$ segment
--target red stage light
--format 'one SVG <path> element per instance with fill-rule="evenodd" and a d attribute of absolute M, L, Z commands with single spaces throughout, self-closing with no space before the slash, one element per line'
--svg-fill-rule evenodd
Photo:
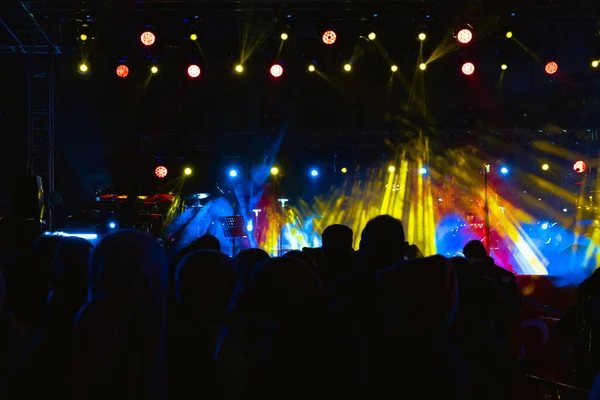
<path fill-rule="evenodd" d="M 201 71 L 199 67 L 199 66 L 193 64 L 189 66 L 187 72 L 189 77 L 194 78 L 200 77 Z"/>
<path fill-rule="evenodd" d="M 545 66 L 545 72 L 550 75 L 555 74 L 558 70 L 558 65 L 556 62 L 552 61 L 550 62 L 548 62 Z"/>
<path fill-rule="evenodd" d="M 457 33 L 456 38 L 458 42 L 462 44 L 466 44 L 470 43 L 473 38 L 473 33 L 470 29 L 464 28 Z"/>
<path fill-rule="evenodd" d="M 462 72 L 463 74 L 468 76 L 472 75 L 475 71 L 475 67 L 473 63 L 469 62 L 466 63 L 462 65 Z"/>
<path fill-rule="evenodd" d="M 143 32 L 140 38 L 141 42 L 146 46 L 150 46 L 154 44 L 156 39 L 155 34 L 149 31 Z"/>
<path fill-rule="evenodd" d="M 125 65 L 119 65 L 116 69 L 116 73 L 119 78 L 125 78 L 128 76 L 129 72 L 129 68 Z"/>
<path fill-rule="evenodd" d="M 167 168 L 163 166 L 157 166 L 155 170 L 155 175 L 159 178 L 164 178 L 167 176 L 168 172 Z"/>
<path fill-rule="evenodd" d="M 575 172 L 580 174 L 586 171 L 587 166 L 585 162 L 581 160 L 577 161 L 573 164 L 573 169 Z"/>
<path fill-rule="evenodd" d="M 278 64 L 275 64 L 271 66 L 270 70 L 270 74 L 275 78 L 282 76 L 283 72 L 283 68 L 282 66 Z"/>
<path fill-rule="evenodd" d="M 337 38 L 337 37 L 336 33 L 332 30 L 329 30 L 323 33 L 322 40 L 325 44 L 329 45 L 334 44 Z"/>

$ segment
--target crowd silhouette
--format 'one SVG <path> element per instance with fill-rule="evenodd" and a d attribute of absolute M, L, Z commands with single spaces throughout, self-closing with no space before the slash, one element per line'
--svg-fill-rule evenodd
<path fill-rule="evenodd" d="M 3 256 L 7 261 L 0 269 L 0 398 L 15 399 L 53 398 L 96 399 L 279 399 L 333 398 L 514 399 L 516 381 L 528 367 L 508 349 L 509 327 L 521 309 L 522 297 L 514 275 L 494 263 L 479 240 L 465 244 L 464 257 L 422 256 L 418 248 L 406 241 L 402 222 L 384 214 L 369 221 L 362 232 L 359 250 L 353 250 L 353 230 L 343 225 L 328 226 L 322 234 L 323 248 L 293 251 L 274 259 L 261 249 L 242 250 L 233 258 L 221 253 L 219 240 L 207 234 L 181 250 L 169 255 L 155 238 L 134 230 L 121 230 L 104 236 L 96 246 L 76 237 L 41 236 L 29 250 Z M 581 335 L 581 315 L 597 315 L 600 295 L 600 279 L 596 273 L 582 286 L 580 300 L 563 324 L 565 334 Z M 581 386 L 591 389 L 600 363 L 595 353 L 587 353 Z"/>

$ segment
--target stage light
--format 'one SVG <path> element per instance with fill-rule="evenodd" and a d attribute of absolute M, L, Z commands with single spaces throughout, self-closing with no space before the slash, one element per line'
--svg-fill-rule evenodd
<path fill-rule="evenodd" d="M 343 174 L 346 174 L 348 170 L 346 169 L 348 168 L 345 167 L 341 168 L 340 172 Z"/>
<path fill-rule="evenodd" d="M 186 167 L 183 172 L 184 172 L 185 177 L 186 176 L 190 176 L 191 175 L 193 171 L 192 168 L 188 167 Z"/>
<path fill-rule="evenodd" d="M 422 63 L 419 65 L 419 69 L 423 71 L 426 70 L 427 66 L 426 63 Z"/>
<path fill-rule="evenodd" d="M 313 178 L 318 177 L 319 173 L 317 169 L 311 169 L 310 174 L 311 178 L 312 176 Z"/>
<path fill-rule="evenodd" d="M 252 232 L 254 228 L 253 223 L 251 218 L 247 223 L 246 228 L 248 232 Z"/>
<path fill-rule="evenodd" d="M 286 40 L 290 37 L 289 36 L 287 33 L 283 32 L 280 36 L 281 40 L 285 41 Z"/>
<path fill-rule="evenodd" d="M 273 64 L 270 69 L 270 73 L 274 78 L 278 78 L 282 76 L 283 72 L 283 67 L 279 64 Z"/>
<path fill-rule="evenodd" d="M 568 209 L 564 208 L 563 211 L 565 213 L 569 212 L 568 211 Z"/>
<path fill-rule="evenodd" d="M 237 170 L 233 169 L 232 168 L 229 172 L 229 176 L 232 178 L 233 178 L 237 177 L 238 173 Z"/>
<path fill-rule="evenodd" d="M 396 65 L 392 65 L 390 69 L 391 69 L 392 72 L 397 72 L 398 70 L 398 66 Z"/>
<path fill-rule="evenodd" d="M 237 64 L 235 67 L 235 71 L 239 74 L 243 72 L 244 70 L 244 68 L 242 64 Z"/>
<path fill-rule="evenodd" d="M 423 167 L 422 166 L 419 170 L 419 173 L 422 175 L 426 175 L 428 172 L 427 168 Z"/>
<path fill-rule="evenodd" d="M 116 75 L 120 78 L 125 78 L 127 77 L 129 73 L 129 69 L 127 65 L 121 64 L 116 69 Z"/>
<path fill-rule="evenodd" d="M 471 42 L 473 38 L 473 33 L 471 29 L 467 28 L 463 28 L 458 31 L 458 32 L 456 36 L 457 41 L 462 44 L 467 44 Z"/>
<path fill-rule="evenodd" d="M 508 67 L 507 64 L 503 64 L 502 63 L 501 68 L 503 71 L 507 70 Z"/>
<path fill-rule="evenodd" d="M 83 42 L 87 41 L 88 37 L 87 34 L 81 34 L 80 37 L 79 37 L 82 42 Z"/>
<path fill-rule="evenodd" d="M 201 72 L 201 71 L 198 65 L 193 64 L 189 66 L 187 70 L 188 76 L 191 78 L 196 78 L 200 76 Z"/>
<path fill-rule="evenodd" d="M 596 60 L 594 61 L 592 61 L 591 65 L 593 68 L 597 68 L 600 64 L 600 61 Z"/>
<path fill-rule="evenodd" d="M 163 179 L 161 178 L 165 178 L 168 174 L 168 171 L 166 167 L 162 166 L 157 166 L 154 172 L 157 177 Z"/>
<path fill-rule="evenodd" d="M 551 75 L 555 74 L 558 70 L 558 65 L 556 62 L 552 61 L 550 62 L 548 62 L 545 66 L 545 72 L 550 75 Z"/>
<path fill-rule="evenodd" d="M 153 32 L 147 31 L 145 33 L 144 31 L 140 37 L 140 39 L 143 45 L 148 46 L 150 46 L 154 44 L 156 39 L 156 37 Z"/>
<path fill-rule="evenodd" d="M 396 169 L 395 166 L 389 166 L 388 168 L 388 172 L 393 173 L 394 173 Z"/>
<path fill-rule="evenodd" d="M 322 36 L 322 41 L 327 45 L 331 45 L 335 43 L 337 39 L 337 37 L 336 33 L 332 30 L 327 30 L 329 31 L 324 32 Z"/>
<path fill-rule="evenodd" d="M 274 166 L 270 169 L 270 174 L 274 176 L 277 176 L 279 173 L 280 172 L 278 167 Z"/>
<path fill-rule="evenodd" d="M 79 64 L 79 71 L 82 73 L 86 73 L 88 70 L 89 69 L 87 63 L 83 62 Z"/>
<path fill-rule="evenodd" d="M 350 72 L 352 69 L 352 65 L 350 63 L 346 63 L 343 67 L 346 72 Z"/>
<path fill-rule="evenodd" d="M 573 169 L 575 172 L 580 174 L 586 171 L 587 166 L 585 162 L 581 160 L 577 161 L 573 164 Z"/>
<path fill-rule="evenodd" d="M 418 38 L 421 42 L 422 41 L 426 40 L 427 37 L 426 33 L 422 32 L 418 34 Z"/>
<path fill-rule="evenodd" d="M 157 74 L 158 72 L 158 68 L 157 66 L 153 66 L 150 68 L 150 72 L 153 74 Z"/>
<path fill-rule="evenodd" d="M 548 223 L 544 223 L 541 225 L 541 229 L 543 230 L 547 230 L 549 226 L 549 224 Z"/>
<path fill-rule="evenodd" d="M 111 229 L 115 229 L 117 226 L 118 225 L 114 222 L 110 222 L 108 225 L 109 228 Z"/>
<path fill-rule="evenodd" d="M 513 37 L 513 33 L 512 31 L 508 31 L 506 34 L 506 38 L 509 39 L 511 39 Z"/>
<path fill-rule="evenodd" d="M 541 167 L 543 171 L 548 171 L 550 167 L 548 167 L 550 166 L 546 163 L 541 166 Z"/>
<path fill-rule="evenodd" d="M 190 40 L 195 41 L 198 39 L 198 35 L 196 33 L 192 33 L 190 36 Z"/>
<path fill-rule="evenodd" d="M 374 32 L 370 32 L 368 35 L 368 39 L 372 41 L 376 39 L 376 33 Z"/>
<path fill-rule="evenodd" d="M 316 70 L 315 66 L 311 64 L 311 65 L 308 66 L 308 71 L 310 72 L 314 72 Z"/>
<path fill-rule="evenodd" d="M 500 172 L 503 176 L 504 175 L 508 174 L 509 170 L 507 167 L 502 167 L 500 168 Z"/>
<path fill-rule="evenodd" d="M 475 71 L 475 67 L 473 63 L 469 62 L 463 64 L 461 69 L 463 74 L 467 76 L 473 75 L 473 74 Z"/>

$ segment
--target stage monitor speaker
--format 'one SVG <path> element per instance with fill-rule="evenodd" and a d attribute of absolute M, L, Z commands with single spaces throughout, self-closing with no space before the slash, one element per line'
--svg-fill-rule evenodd
<path fill-rule="evenodd" d="M 13 217 L 20 219 L 30 219 L 40 222 L 42 218 L 44 206 L 44 191 L 41 177 L 37 176 L 29 176 L 31 177 L 21 178 L 16 181 L 13 188 L 12 199 L 12 203 Z"/>

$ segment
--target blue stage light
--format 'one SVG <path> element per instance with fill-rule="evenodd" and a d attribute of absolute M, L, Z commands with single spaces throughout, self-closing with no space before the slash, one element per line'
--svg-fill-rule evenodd
<path fill-rule="evenodd" d="M 310 173 L 311 177 L 317 177 L 319 174 L 318 170 L 316 169 L 311 169 Z"/>
<path fill-rule="evenodd" d="M 109 228 L 111 229 L 115 229 L 117 225 L 115 222 L 110 222 L 108 225 Z"/>
<path fill-rule="evenodd" d="M 428 172 L 427 168 L 423 167 L 422 166 L 419 170 L 419 173 L 422 175 L 426 175 Z"/>
<path fill-rule="evenodd" d="M 508 174 L 509 173 L 509 169 L 506 167 L 501 167 L 500 169 L 500 173 L 504 175 Z"/>
<path fill-rule="evenodd" d="M 252 232 L 254 228 L 252 220 L 249 220 L 247 223 L 247 224 L 246 228 L 248 232 Z"/>
<path fill-rule="evenodd" d="M 229 176 L 233 178 L 237 177 L 238 173 L 237 170 L 233 169 L 232 168 L 229 172 Z"/>

